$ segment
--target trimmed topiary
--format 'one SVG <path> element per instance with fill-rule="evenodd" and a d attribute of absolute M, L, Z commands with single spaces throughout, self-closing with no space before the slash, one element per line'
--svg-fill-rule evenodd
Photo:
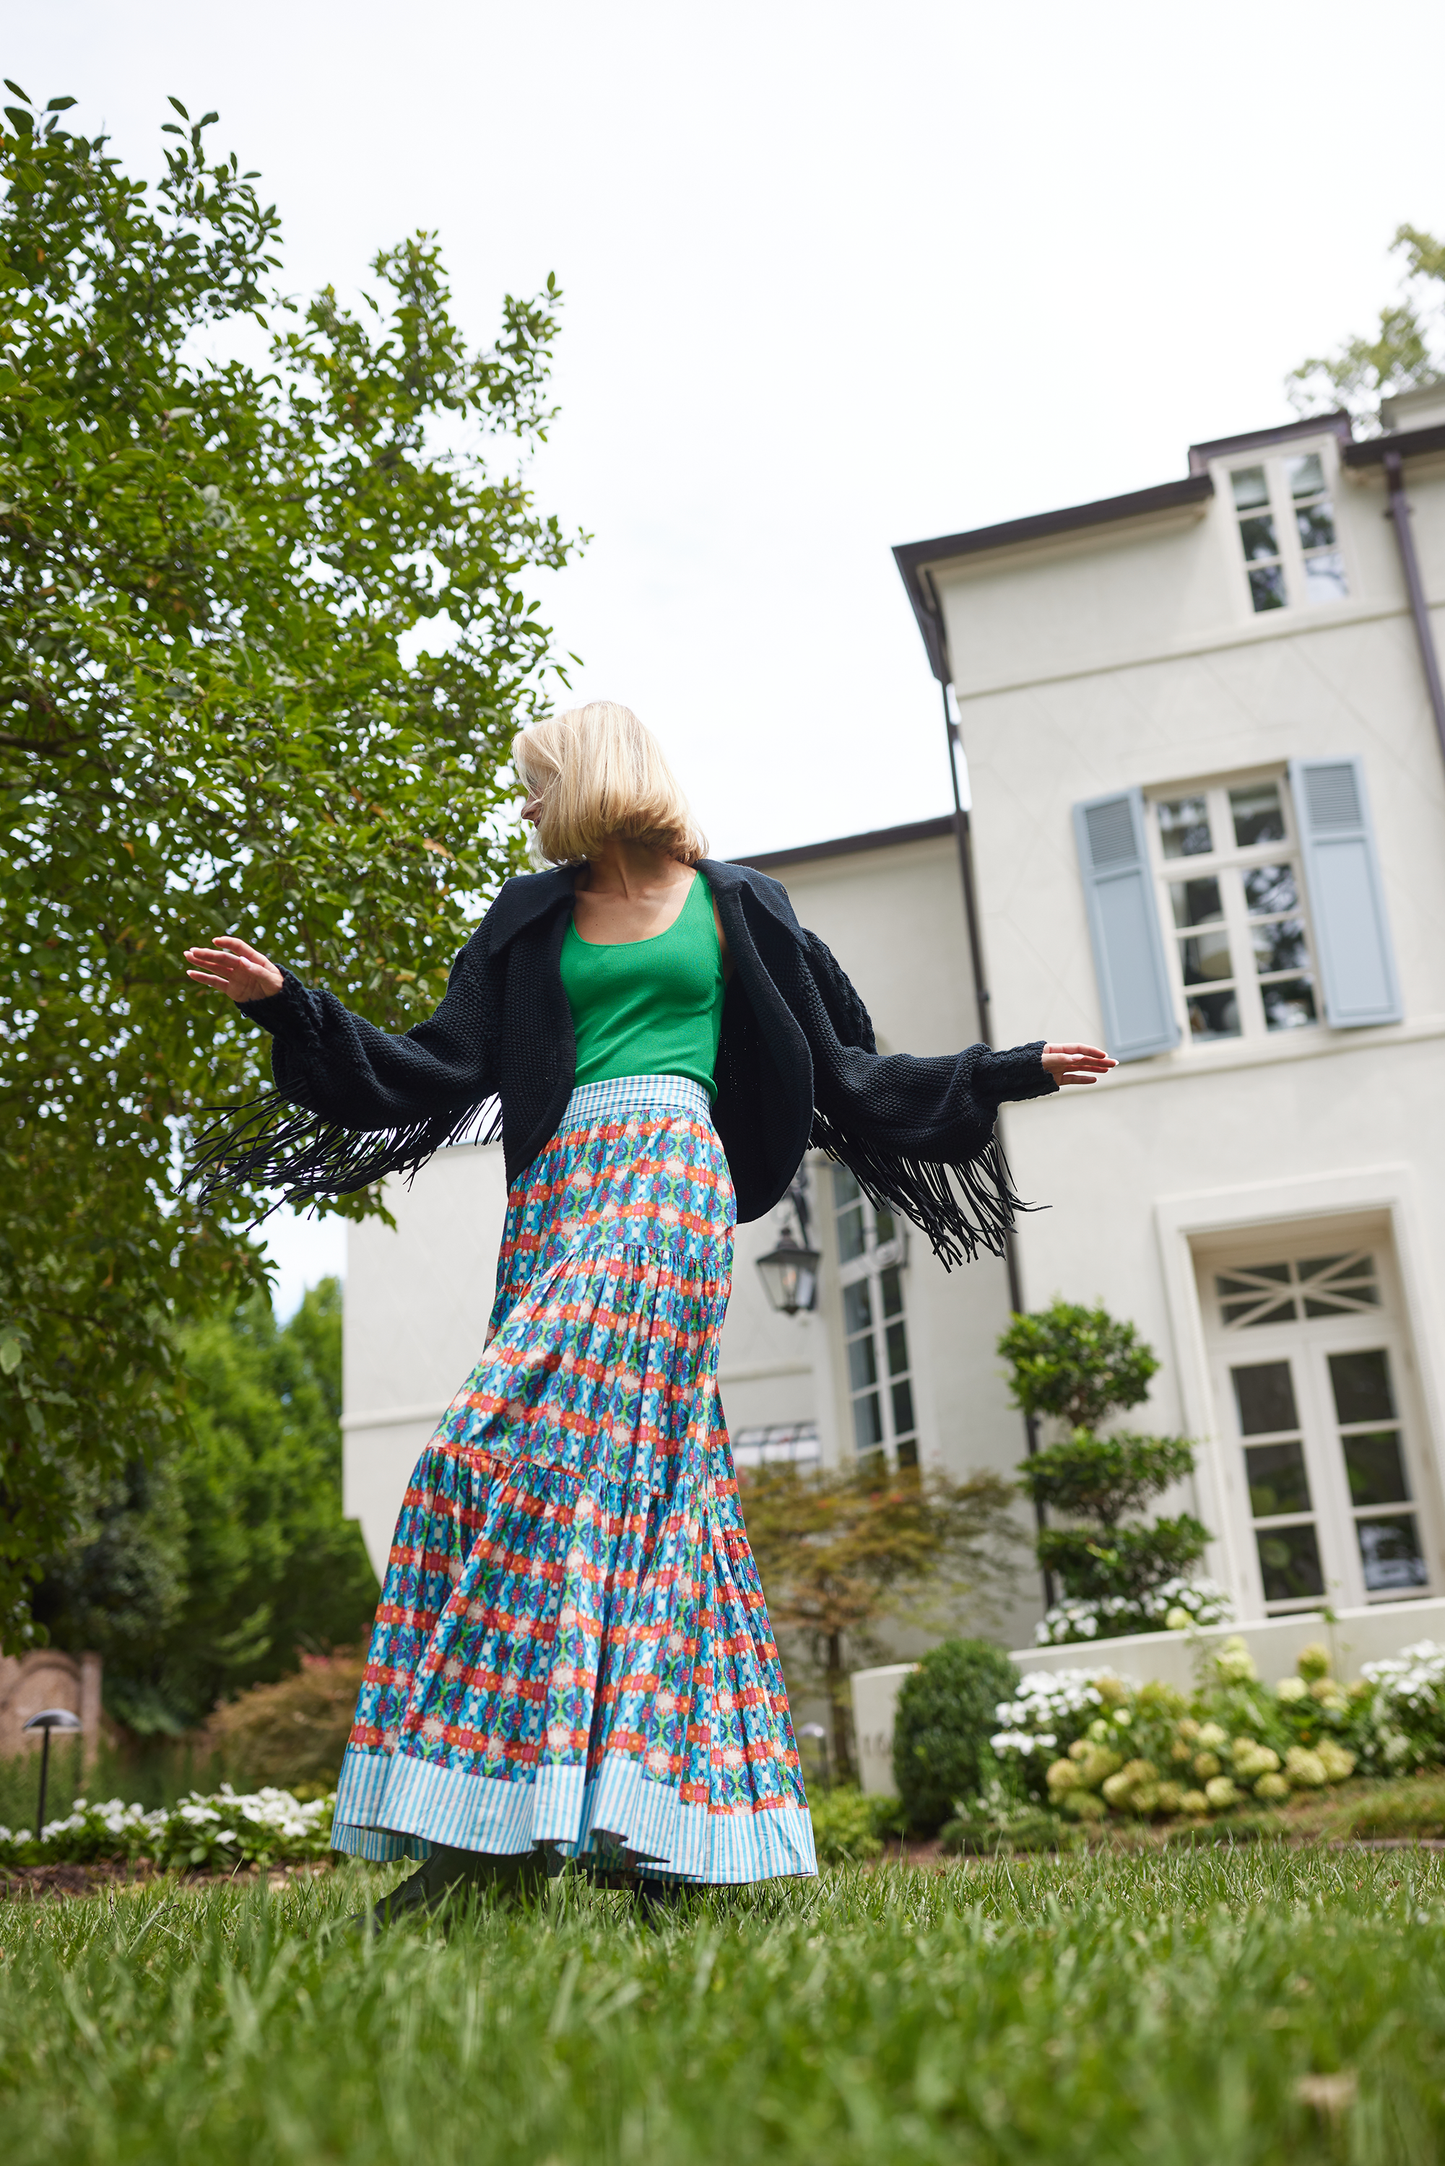
<path fill-rule="evenodd" d="M 1019 1687 L 1019 1674 L 1005 1652 L 991 1641 L 950 1638 L 931 1651 L 903 1684 L 896 1704 L 893 1749 L 894 1778 L 911 1827 L 929 1835 L 954 1818 L 957 1802 L 977 1795 L 993 1763 L 988 1740 L 998 1727 L 997 1705 L 1014 1697 Z"/>

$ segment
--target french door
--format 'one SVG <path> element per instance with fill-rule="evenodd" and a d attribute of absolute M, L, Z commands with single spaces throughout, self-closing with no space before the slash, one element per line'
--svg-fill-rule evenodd
<path fill-rule="evenodd" d="M 1257 1245 L 1236 1260 L 1201 1265 L 1219 1430 L 1227 1440 L 1226 1490 L 1239 1521 L 1260 1610 L 1275 1615 L 1328 1603 L 1343 1608 L 1428 1594 L 1440 1581 L 1410 1361 L 1394 1294 L 1392 1265 L 1383 1240 L 1352 1247 L 1337 1241 L 1315 1253 L 1264 1253 Z"/>

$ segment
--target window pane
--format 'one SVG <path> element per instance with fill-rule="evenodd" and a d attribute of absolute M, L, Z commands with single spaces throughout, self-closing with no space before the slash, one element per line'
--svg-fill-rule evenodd
<path fill-rule="evenodd" d="M 1260 987 L 1267 1028 L 1273 1030 L 1291 1029 L 1314 1023 L 1317 1019 L 1312 983 L 1307 977 L 1282 980 Z"/>
<path fill-rule="evenodd" d="M 896 1266 L 888 1266 L 880 1274 L 879 1279 L 882 1313 L 885 1318 L 901 1315 L 903 1309 L 900 1272 Z"/>
<path fill-rule="evenodd" d="M 875 1239 L 880 1245 L 892 1241 L 897 1233 L 892 1211 L 880 1208 L 874 1212 L 874 1225 Z"/>
<path fill-rule="evenodd" d="M 1295 1320 L 1297 1313 L 1294 1300 L 1291 1298 L 1279 1304 L 1249 1315 L 1248 1322 L 1250 1328 L 1272 1323 Z M 1247 1313 L 1242 1305 L 1226 1311 L 1225 1320 L 1232 1323 L 1238 1315 Z"/>
<path fill-rule="evenodd" d="M 918 1449 L 916 1439 L 910 1438 L 905 1440 L 900 1440 L 897 1446 L 897 1460 L 900 1467 L 912 1467 L 918 1465 Z"/>
<path fill-rule="evenodd" d="M 1260 1531 L 1256 1537 L 1266 1602 L 1277 1602 L 1318 1597 L 1324 1588 L 1314 1525 L 1304 1525 Z"/>
<path fill-rule="evenodd" d="M 1170 891 L 1175 925 L 1182 929 L 1211 922 L 1223 917 L 1218 880 L 1207 877 L 1180 883 L 1171 883 Z"/>
<path fill-rule="evenodd" d="M 1304 549 L 1332 549 L 1336 538 L 1331 504 L 1327 497 L 1316 503 L 1296 510 L 1296 518 L 1301 544 Z"/>
<path fill-rule="evenodd" d="M 1304 926 L 1299 919 L 1286 917 L 1267 924 L 1257 924 L 1252 927 L 1252 939 L 1256 968 L 1260 976 L 1287 970 L 1297 970 L 1309 963 Z"/>
<path fill-rule="evenodd" d="M 1222 931 L 1185 939 L 1180 944 L 1184 984 L 1191 985 L 1229 978 L 1231 974 L 1230 950 L 1227 934 Z"/>
<path fill-rule="evenodd" d="M 1305 562 L 1306 598 L 1310 604 L 1330 603 L 1348 598 L 1348 588 L 1342 557 L 1336 553 L 1309 556 Z"/>
<path fill-rule="evenodd" d="M 856 1450 L 863 1452 L 879 1446 L 883 1440 L 881 1410 L 877 1394 L 870 1393 L 853 1401 L 853 1416 Z"/>
<path fill-rule="evenodd" d="M 838 1166 L 833 1169 L 833 1192 L 835 1209 L 841 1209 L 858 1200 L 860 1193 L 856 1179 L 850 1169 L 844 1166 Z"/>
<path fill-rule="evenodd" d="M 1289 1362 L 1283 1361 L 1232 1368 L 1231 1374 L 1237 1402 L 1242 1435 L 1248 1436 L 1295 1430 L 1299 1428 Z"/>
<path fill-rule="evenodd" d="M 1422 1587 L 1428 1584 L 1428 1574 L 1421 1552 L 1416 1521 L 1413 1513 L 1387 1518 L 1356 1521 L 1365 1587 L 1371 1593 Z"/>
<path fill-rule="evenodd" d="M 1298 1441 L 1282 1444 L 1247 1447 L 1245 1453 L 1247 1478 L 1252 1516 L 1261 1519 L 1310 1511 L 1311 1502 L 1302 1446 Z"/>
<path fill-rule="evenodd" d="M 910 1382 L 905 1380 L 892 1385 L 892 1406 L 895 1435 L 901 1436 L 912 1432 L 914 1424 Z"/>
<path fill-rule="evenodd" d="M 1251 1290 L 1253 1281 L 1262 1280 L 1281 1285 L 1288 1285 L 1291 1279 L 1290 1266 L 1287 1262 L 1272 1263 L 1236 1268 L 1248 1272 L 1248 1279 L 1220 1278 L 1216 1281 L 1219 1291 L 1238 1292 Z"/>
<path fill-rule="evenodd" d="M 1409 1496 L 1398 1431 L 1382 1431 L 1351 1436 L 1342 1440 L 1352 1503 L 1358 1507 L 1404 1502 Z"/>
<path fill-rule="evenodd" d="M 1248 909 L 1251 915 L 1271 915 L 1297 909 L 1299 900 L 1296 876 L 1291 864 L 1255 866 L 1244 873 L 1243 882 Z M 1257 838 L 1268 840 L 1277 839 L 1272 835 Z M 1236 828 L 1241 824 L 1236 817 Z"/>
<path fill-rule="evenodd" d="M 850 1388 L 855 1392 L 871 1386 L 877 1382 L 877 1368 L 873 1338 L 871 1334 L 865 1334 L 847 1343 L 847 1352 Z"/>
<path fill-rule="evenodd" d="M 856 1204 L 839 1215 L 838 1223 L 839 1259 L 845 1264 L 864 1254 L 864 1235 L 862 1205 Z"/>
<path fill-rule="evenodd" d="M 1269 513 L 1243 518 L 1240 522 L 1240 535 L 1246 561 L 1252 563 L 1276 560 L 1280 554 L 1273 517 Z"/>
<path fill-rule="evenodd" d="M 1241 1035 L 1236 997 L 1233 991 L 1191 995 L 1188 1005 L 1188 1014 L 1192 1038 L 1198 1043 Z"/>
<path fill-rule="evenodd" d="M 1265 468 L 1260 465 L 1233 471 L 1231 481 L 1235 506 L 1242 512 L 1268 503 L 1268 489 Z"/>
<path fill-rule="evenodd" d="M 1250 569 L 1249 582 L 1254 612 L 1259 613 L 1285 606 L 1286 596 L 1283 571 L 1279 564 Z"/>
<path fill-rule="evenodd" d="M 1298 501 L 1324 489 L 1325 481 L 1321 459 L 1319 453 L 1311 453 L 1287 461 L 1287 471 L 1292 496 Z"/>
<path fill-rule="evenodd" d="M 868 1281 L 862 1278 L 844 1287 L 843 1294 L 845 1333 L 850 1336 L 869 1327 L 872 1321 Z"/>
<path fill-rule="evenodd" d="M 1333 1273 L 1346 1259 L 1341 1255 L 1300 1260 L 1296 1267 L 1300 1280 L 1305 1281 L 1316 1277 L 1324 1273 Z M 1365 1268 L 1372 1273 L 1373 1269 L 1373 1259 L 1365 1259 Z"/>
<path fill-rule="evenodd" d="M 1278 784 L 1270 782 L 1233 789 L 1229 794 L 1236 842 L 1241 848 L 1284 838 L 1284 819 Z"/>
<path fill-rule="evenodd" d="M 896 1377 L 906 1372 L 909 1367 L 905 1324 L 900 1319 L 888 1325 L 886 1334 L 889 1374 Z"/>
<path fill-rule="evenodd" d="M 1208 818 L 1206 800 L 1202 798 L 1188 798 L 1183 800 L 1162 802 L 1157 807 L 1163 854 L 1167 858 L 1210 853 L 1213 847 Z"/>
<path fill-rule="evenodd" d="M 1364 1352 L 1344 1353 L 1329 1356 L 1329 1368 L 1338 1419 L 1342 1425 L 1393 1420 L 1396 1412 L 1390 1381 L 1386 1351 L 1381 1349 Z"/>

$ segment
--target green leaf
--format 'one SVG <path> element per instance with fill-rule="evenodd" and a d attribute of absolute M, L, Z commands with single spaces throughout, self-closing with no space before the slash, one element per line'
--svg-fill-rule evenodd
<path fill-rule="evenodd" d="M 168 102 L 184 121 L 189 122 L 190 116 L 184 105 L 175 96 L 168 96 Z"/>
<path fill-rule="evenodd" d="M 18 134 L 28 136 L 33 135 L 33 117 L 27 110 L 12 106 L 6 106 L 4 110 L 6 117 L 9 118 Z"/>
<path fill-rule="evenodd" d="M 24 102 L 27 106 L 31 104 L 28 94 L 12 79 L 4 78 L 4 86 Z"/>
<path fill-rule="evenodd" d="M 0 1373 L 11 1375 L 19 1368 L 23 1359 L 23 1346 L 19 1338 L 12 1333 L 8 1333 L 0 1338 Z"/>
<path fill-rule="evenodd" d="M 53 98 L 47 103 L 46 111 L 57 113 L 67 110 L 75 105 L 78 101 L 72 96 L 66 95 Z"/>

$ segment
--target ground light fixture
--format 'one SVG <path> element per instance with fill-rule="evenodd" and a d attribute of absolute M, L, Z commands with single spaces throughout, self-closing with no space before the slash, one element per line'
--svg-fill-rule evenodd
<path fill-rule="evenodd" d="M 42 1841 L 48 1780 L 48 1768 L 51 1731 L 79 1731 L 82 1727 L 80 1719 L 68 1709 L 51 1708 L 39 1711 L 23 1725 L 25 1731 L 40 1729 L 42 1733 L 42 1749 L 36 1827 L 36 1842 Z"/>

